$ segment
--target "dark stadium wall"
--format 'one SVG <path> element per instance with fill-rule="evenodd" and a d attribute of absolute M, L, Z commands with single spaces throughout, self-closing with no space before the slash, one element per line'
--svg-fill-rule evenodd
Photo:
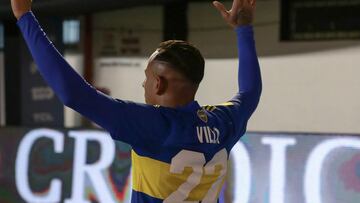
<path fill-rule="evenodd" d="M 4 24 L 2 23 L 0 23 L 0 127 L 5 125 L 5 72 L 4 67 L 5 69 L 4 58 L 4 43 L 5 39 L 4 36 Z"/>
<path fill-rule="evenodd" d="M 21 60 L 22 58 L 20 52 L 21 49 L 25 49 L 23 42 L 20 37 L 20 33 L 19 33 L 15 24 L 13 21 L 4 21 L 5 38 L 4 57 L 5 59 L 4 64 L 5 68 L 4 72 L 5 76 L 5 98 L 6 108 L 6 124 L 9 125 L 17 126 L 21 124 L 21 94 L 20 90 L 21 82 Z"/>
<path fill-rule="evenodd" d="M 5 125 L 5 84 L 4 67 L 4 55 L 3 51 L 4 50 L 0 51 L 0 127 Z"/>
<path fill-rule="evenodd" d="M 15 23 L 15 22 L 9 20 L 4 22 L 5 32 L 5 86 L 6 108 L 6 125 L 15 126 L 26 126 L 33 127 L 42 126 L 63 127 L 63 106 L 53 92 L 44 81 L 37 70 L 26 45 Z M 49 37 L 57 47 L 60 52 L 63 52 L 62 37 L 62 19 L 54 17 L 52 18 L 40 19 Z"/>
<path fill-rule="evenodd" d="M 50 1 L 34 1 L 33 6 L 33 10 L 39 15 L 48 16 L 59 15 L 63 16 L 84 14 L 93 13 L 112 10 L 135 7 L 137 6 L 156 5 L 161 5 L 174 3 L 181 2 L 188 2 L 183 0 L 108 0 L 104 2 L 97 0 L 54 0 Z M 11 18 L 10 1 L 1 0 L 0 3 L 0 18 Z"/>
<path fill-rule="evenodd" d="M 187 41 L 188 39 L 188 2 L 186 1 L 182 1 L 178 2 L 170 3 L 164 5 L 163 10 L 164 15 L 163 18 L 164 28 L 163 39 L 164 41 L 169 40 L 183 40 Z"/>

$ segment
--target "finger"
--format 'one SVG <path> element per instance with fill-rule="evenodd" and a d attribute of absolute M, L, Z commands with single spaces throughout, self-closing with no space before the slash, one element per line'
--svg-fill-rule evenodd
<path fill-rule="evenodd" d="M 235 11 L 236 12 L 241 9 L 241 8 L 243 1 L 248 1 L 246 0 L 233 0 L 233 2 L 232 6 L 231 11 Z"/>
<path fill-rule="evenodd" d="M 256 0 L 244 0 L 243 3 L 242 8 L 254 8 L 256 3 Z"/>
<path fill-rule="evenodd" d="M 228 16 L 228 13 L 225 6 L 221 3 L 217 1 L 214 1 L 213 4 L 215 8 L 219 11 L 221 15 L 225 18 Z"/>
<path fill-rule="evenodd" d="M 256 3 L 256 0 L 249 0 L 249 4 L 253 7 L 255 7 Z"/>

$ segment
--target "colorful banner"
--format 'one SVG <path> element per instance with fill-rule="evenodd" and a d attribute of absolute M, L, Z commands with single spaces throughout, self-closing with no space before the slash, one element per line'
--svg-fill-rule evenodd
<path fill-rule="evenodd" d="M 360 135 L 292 134 L 249 133 L 242 138 L 242 142 L 237 143 L 233 149 L 230 159 L 231 163 L 228 185 L 226 194 L 229 203 L 238 203 L 360 203 Z"/>
<path fill-rule="evenodd" d="M 130 198 L 130 171 L 131 163 L 129 146 L 120 142 L 114 142 L 108 134 L 100 131 L 89 130 L 65 131 L 61 130 L 39 129 L 32 130 L 20 129 L 0 129 L 0 203 L 39 202 L 74 202 L 78 203 L 90 201 L 91 202 L 128 202 Z"/>
<path fill-rule="evenodd" d="M 40 202 L 47 203 L 57 202 L 76 203 L 95 202 L 116 203 L 129 202 L 131 194 L 131 169 L 130 146 L 120 142 L 114 142 L 108 134 L 102 131 L 90 130 L 21 129 L 5 128 L 0 130 L 0 203 Z M 222 194 L 220 202 L 232 203 L 358 203 L 360 199 L 360 136 L 349 135 L 282 134 L 248 133 L 234 146 L 230 158 L 229 172 L 226 186 Z"/>

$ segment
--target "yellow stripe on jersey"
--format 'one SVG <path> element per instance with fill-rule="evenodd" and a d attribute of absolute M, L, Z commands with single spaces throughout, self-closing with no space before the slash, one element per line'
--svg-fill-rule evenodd
<path fill-rule="evenodd" d="M 215 110 L 216 108 L 216 106 L 208 105 L 203 106 L 204 109 L 211 112 Z"/>
<path fill-rule="evenodd" d="M 231 106 L 235 105 L 231 102 L 228 102 L 224 103 L 218 105 L 220 106 Z"/>
<path fill-rule="evenodd" d="M 148 157 L 144 157 L 139 155 L 134 151 L 132 151 L 132 160 L 133 168 L 132 166 L 133 190 L 138 192 L 142 192 L 150 196 L 160 199 L 164 199 L 177 190 L 181 184 L 185 183 L 187 179 L 194 170 L 190 167 L 185 167 L 183 174 L 174 174 L 170 173 L 170 164 L 153 159 Z M 220 174 L 221 166 L 216 166 L 215 173 L 210 175 L 204 175 L 202 176 L 200 184 L 195 187 L 190 193 L 188 197 L 187 201 L 198 201 L 202 200 L 214 182 L 216 181 Z M 220 187 L 216 194 L 219 194 L 221 188 Z"/>

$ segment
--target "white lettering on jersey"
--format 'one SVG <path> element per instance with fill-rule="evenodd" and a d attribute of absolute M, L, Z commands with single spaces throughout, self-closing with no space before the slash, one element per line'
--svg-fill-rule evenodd
<path fill-rule="evenodd" d="M 220 144 L 219 138 L 220 136 L 220 132 L 216 127 L 212 128 L 208 126 L 197 126 L 196 129 L 197 129 L 197 133 L 198 139 L 200 143 L 204 143 L 204 136 L 205 138 L 205 143 L 216 144 Z"/>

